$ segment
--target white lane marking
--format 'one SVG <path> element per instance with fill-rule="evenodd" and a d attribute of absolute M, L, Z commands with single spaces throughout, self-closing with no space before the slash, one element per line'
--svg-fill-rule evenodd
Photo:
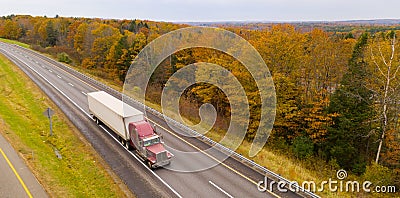
<path fill-rule="evenodd" d="M 59 75 L 56 76 L 60 79 L 63 78 Z"/>
<path fill-rule="evenodd" d="M 150 172 L 166 186 L 177 196 L 180 198 L 182 198 L 182 196 L 174 189 L 167 183 L 158 175 L 152 170 L 140 159 L 134 154 L 130 151 L 128 151 L 126 147 L 117 139 L 105 128 L 101 125 L 97 125 L 100 127 L 106 132 L 116 141 L 121 144 L 124 149 L 127 150 L 130 155 L 131 155 L 138 161 Z M 90 116 L 93 121 L 93 119 L 90 115 L 89 118 Z"/>
<path fill-rule="evenodd" d="M 93 118 L 78 105 L 70 98 L 68 96 L 55 86 L 43 76 L 26 63 L 18 58 L 14 56 L 16 58 L 22 62 L 40 76 L 58 91 L 65 97 L 74 105 L 79 109 L 87 116 L 93 120 Z M 153 171 L 149 168 L 148 168 L 146 164 L 135 155 L 132 152 L 128 151 L 128 153 L 134 157 L 137 160 L 149 171 L 166 186 L 174 193 L 179 197 L 183 197 L 175 190 L 158 175 Z M 111 133 L 102 126 L 101 125 L 99 126 L 111 136 L 115 141 L 119 142 Z M 127 150 L 124 146 L 122 147 L 126 150 Z M 82 81 L 82 82 L 86 84 L 86 83 Z"/>
<path fill-rule="evenodd" d="M 86 96 L 88 94 L 83 91 L 80 92 Z"/>
<path fill-rule="evenodd" d="M 93 120 L 92 116 L 88 113 L 63 92 L 47 79 L 33 68 L 26 63 L 26 62 L 11 54 L 10 55 L 15 57 L 17 59 L 23 63 L 47 82 L 48 83 L 65 97 L 75 106 L 87 116 L 91 119 Z M 177 197 L 182 198 L 182 196 L 166 182 L 158 175 L 153 171 L 141 160 L 135 155 L 131 152 L 126 149 L 127 148 L 123 146 L 124 149 L 127 150 L 130 155 L 131 155 L 138 161 L 149 171 L 175 194 Z M 108 133 L 115 141 L 119 142 L 110 132 L 103 127 L 104 126 L 99 125 L 102 129 Z"/>
<path fill-rule="evenodd" d="M 52 70 L 49 69 L 48 71 L 52 73 Z"/>
<path fill-rule="evenodd" d="M 90 115 L 83 110 L 83 108 L 82 108 L 69 97 L 57 87 L 41 74 L 32 67 L 29 65 L 24 61 L 14 55 L 10 54 L 8 55 L 12 56 L 20 61 L 33 71 L 42 78 L 54 88 L 59 92 L 65 97 L 75 106 L 89 117 L 91 117 Z"/>
<path fill-rule="evenodd" d="M 216 185 L 216 184 L 211 181 L 208 182 L 220 191 L 226 195 L 230 198 L 233 198 L 233 196 L 228 193 L 220 187 Z"/>
<path fill-rule="evenodd" d="M 73 87 L 75 86 L 71 83 L 67 83 L 71 86 Z"/>
<path fill-rule="evenodd" d="M 219 164 L 225 167 L 243 178 L 252 183 L 256 185 L 257 185 L 257 182 L 254 181 L 240 172 L 224 163 L 215 157 L 209 154 L 203 150 L 194 145 L 189 142 L 185 140 L 181 137 L 167 129 L 154 121 L 146 117 L 148 120 L 162 129 L 167 132 L 174 136 L 183 142 L 195 149 L 199 151 L 210 158 L 214 160 Z M 266 191 L 275 197 L 279 198 L 281 197 L 268 189 Z"/>
<path fill-rule="evenodd" d="M 43 61 L 49 63 L 47 64 L 55 66 L 55 64 L 50 62 L 50 61 L 46 59 L 51 59 L 49 58 L 44 56 L 34 51 L 21 47 L 17 46 L 17 47 L 22 48 L 26 50 L 31 52 L 33 55 L 34 56 L 38 57 L 39 58 Z M 70 73 L 64 69 L 63 68 L 59 68 L 61 69 L 65 72 L 69 74 L 72 77 L 86 85 L 94 89 L 95 90 L 99 90 L 98 88 L 94 87 L 95 86 L 89 84 L 75 76 Z M 45 68 L 44 65 L 43 68 Z M 20 53 L 22 54 L 21 51 Z M 38 56 L 43 56 L 41 57 Z"/>

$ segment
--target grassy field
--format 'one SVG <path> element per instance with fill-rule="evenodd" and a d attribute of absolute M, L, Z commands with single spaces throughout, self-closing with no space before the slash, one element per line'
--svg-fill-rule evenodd
<path fill-rule="evenodd" d="M 79 132 L 65 116 L 27 76 L 8 60 L 4 56 L 0 56 L 0 100 L 0 133 L 8 139 L 16 150 L 24 159 L 39 181 L 44 187 L 51 197 L 124 197 L 132 195 L 108 167 Z M 49 136 L 49 120 L 41 113 L 48 107 L 52 108 L 55 112 L 53 119 L 54 136 Z M 58 159 L 55 154 L 54 149 L 58 149 L 62 156 L 62 159 Z"/>

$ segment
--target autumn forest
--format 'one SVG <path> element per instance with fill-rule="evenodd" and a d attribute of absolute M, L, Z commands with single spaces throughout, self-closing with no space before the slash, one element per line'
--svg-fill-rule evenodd
<path fill-rule="evenodd" d="M 375 163 L 396 173 L 392 175 L 391 182 L 400 187 L 400 35 L 397 26 L 365 26 L 353 24 L 341 29 L 333 25 L 328 28 L 303 26 L 296 24 L 273 24 L 258 26 L 242 24 L 243 25 L 220 25 L 220 27 L 240 35 L 254 46 L 263 58 L 271 73 L 275 85 L 277 101 L 276 119 L 267 146 L 289 151 L 287 153 L 301 160 L 306 159 L 318 158 L 330 163 L 335 163 L 341 168 L 348 170 L 357 175 L 363 175 L 370 164 Z M 161 35 L 189 25 L 152 21 L 75 18 L 18 16 L 13 15 L 0 18 L 0 37 L 20 41 L 28 44 L 35 50 L 50 54 L 59 61 L 80 69 L 87 70 L 100 78 L 108 79 L 122 86 L 128 70 L 132 62 L 144 46 Z M 151 102 L 160 103 L 161 91 L 170 76 L 184 66 L 198 62 L 208 62 L 220 65 L 233 73 L 245 89 L 249 101 L 251 122 L 245 140 L 252 141 L 260 119 L 260 100 L 255 83 L 249 78 L 249 74 L 238 61 L 226 54 L 210 49 L 196 48 L 179 51 L 161 63 L 151 80 L 146 97 Z M 199 120 L 198 115 L 193 115 L 203 103 L 212 103 L 217 110 L 218 118 L 214 129 L 220 133 L 229 125 L 230 107 L 228 98 L 214 85 L 198 83 L 185 90 L 181 105 L 181 113 L 189 119 L 195 122 Z"/>

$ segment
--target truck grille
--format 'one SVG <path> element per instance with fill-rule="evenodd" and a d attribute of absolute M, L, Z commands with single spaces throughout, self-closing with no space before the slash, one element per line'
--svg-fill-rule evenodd
<path fill-rule="evenodd" d="M 168 160 L 167 153 L 167 151 L 165 151 L 158 153 L 156 156 L 157 163 L 158 162 L 162 162 Z"/>

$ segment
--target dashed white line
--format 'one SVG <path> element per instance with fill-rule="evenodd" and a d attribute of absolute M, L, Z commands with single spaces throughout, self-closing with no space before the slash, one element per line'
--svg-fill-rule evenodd
<path fill-rule="evenodd" d="M 65 97 L 74 105 L 85 114 L 89 117 L 91 118 L 91 116 L 81 107 L 76 103 L 68 96 L 57 87 L 41 74 L 28 64 L 26 62 L 19 58 L 14 55 L 10 54 L 10 56 L 12 56 L 20 61 L 33 71 L 48 83 L 53 87 Z"/>
<path fill-rule="evenodd" d="M 86 96 L 88 94 L 83 91 L 80 92 Z"/>
<path fill-rule="evenodd" d="M 82 112 L 87 116 L 93 120 L 92 116 L 88 113 L 81 107 L 76 103 L 68 96 L 62 91 L 52 83 L 46 78 L 33 68 L 30 66 L 25 62 L 14 55 L 10 54 L 12 56 L 20 61 L 32 70 L 48 83 L 53 87 L 65 97 Z M 153 171 L 146 165 L 145 165 L 143 161 L 141 160 L 135 155 L 131 152 L 127 152 L 131 155 L 137 160 L 146 168 L 157 178 L 166 186 L 176 195 L 180 198 L 182 198 L 182 196 L 174 189 L 167 183 L 158 175 Z M 115 141 L 119 142 L 108 130 L 103 127 L 104 126 L 99 125 L 102 129 L 108 133 Z M 123 148 L 126 150 L 127 150 L 124 146 Z"/>
<path fill-rule="evenodd" d="M 71 86 L 73 87 L 75 86 L 71 83 L 67 83 Z"/>
<path fill-rule="evenodd" d="M 53 71 L 49 69 L 48 71 L 52 73 Z"/>
<path fill-rule="evenodd" d="M 216 185 L 216 184 L 211 181 L 208 182 L 220 191 L 226 195 L 230 198 L 233 198 L 233 196 L 228 193 L 220 187 Z"/>
<path fill-rule="evenodd" d="M 56 76 L 60 79 L 63 78 L 59 75 Z"/>

